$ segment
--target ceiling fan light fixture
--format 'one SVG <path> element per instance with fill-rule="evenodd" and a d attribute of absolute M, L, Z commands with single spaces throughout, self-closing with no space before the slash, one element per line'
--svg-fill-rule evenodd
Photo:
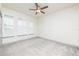
<path fill-rule="evenodd" d="M 40 12 L 39 8 L 37 11 L 36 9 L 36 12 Z"/>
<path fill-rule="evenodd" d="M 49 7 L 47 6 L 41 7 L 37 4 L 39 3 L 35 3 L 36 9 L 30 9 L 28 10 L 32 10 L 36 12 L 35 15 L 39 14 L 37 13 L 41 13 L 45 14 L 45 12 L 43 10 Z"/>

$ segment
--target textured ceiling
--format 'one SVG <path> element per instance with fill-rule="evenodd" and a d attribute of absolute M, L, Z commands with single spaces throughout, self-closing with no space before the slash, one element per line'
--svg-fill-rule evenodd
<path fill-rule="evenodd" d="M 35 15 L 35 12 L 33 11 L 28 10 L 31 8 L 35 8 L 35 4 L 33 3 L 3 3 L 2 6 L 5 7 L 10 8 L 15 10 L 26 14 L 32 16 L 44 16 L 44 14 L 39 13 L 38 15 Z M 48 5 L 48 8 L 44 10 L 46 12 L 45 16 L 46 15 L 59 10 L 70 7 L 78 4 L 76 3 L 40 3 L 38 4 L 42 7 Z"/>

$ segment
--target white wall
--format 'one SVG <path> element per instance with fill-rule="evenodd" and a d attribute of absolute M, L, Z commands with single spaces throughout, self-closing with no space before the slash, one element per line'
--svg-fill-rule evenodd
<path fill-rule="evenodd" d="M 26 39 L 31 38 L 36 36 L 36 22 L 34 18 L 27 15 L 14 10 L 6 8 L 2 8 L 2 11 L 3 15 L 6 14 L 10 15 L 14 17 L 15 23 L 16 24 L 17 19 L 20 17 L 24 19 L 26 23 L 31 22 L 35 25 L 34 26 L 32 30 L 29 32 L 25 34 L 27 35 L 22 36 L 18 36 L 17 30 L 16 26 L 17 27 L 15 24 L 14 28 L 15 26 L 14 33 L 13 37 L 5 37 L 5 39 L 3 34 L 2 44 L 3 42 L 3 44 L 10 43 L 17 41 Z M 20 28 L 19 30 L 21 30 Z M 28 25 L 29 27 L 29 24 Z M 33 35 L 30 35 L 31 34 Z"/>
<path fill-rule="evenodd" d="M 42 37 L 56 41 L 61 42 L 67 44 L 78 46 L 79 46 L 79 36 L 78 38 L 79 30 L 79 6 L 75 6 L 67 9 L 64 9 L 60 11 L 58 11 L 43 17 L 39 19 L 39 28 L 38 26 L 39 30 L 38 33 L 39 31 L 39 36 Z"/>

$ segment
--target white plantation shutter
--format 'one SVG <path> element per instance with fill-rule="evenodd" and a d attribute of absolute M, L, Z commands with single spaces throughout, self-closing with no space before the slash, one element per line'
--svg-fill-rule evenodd
<path fill-rule="evenodd" d="M 34 34 L 34 25 L 33 21 L 32 21 L 28 18 L 21 16 L 14 16 L 16 15 L 12 16 L 10 14 L 4 13 L 3 16 L 3 25 L 2 29 L 3 27 L 2 33 L 3 31 L 3 35 L 1 36 L 6 37 L 10 36 L 23 35 Z"/>
<path fill-rule="evenodd" d="M 17 22 L 16 26 L 17 24 L 16 30 L 18 35 L 22 35 L 27 34 L 27 24 L 25 20 L 19 20 L 18 18 Z"/>
<path fill-rule="evenodd" d="M 12 16 L 8 15 L 4 15 L 3 18 L 3 37 L 8 36 L 14 36 L 14 18 Z"/>

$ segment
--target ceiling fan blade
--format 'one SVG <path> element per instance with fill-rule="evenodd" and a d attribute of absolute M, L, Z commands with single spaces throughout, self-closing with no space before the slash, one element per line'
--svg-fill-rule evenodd
<path fill-rule="evenodd" d="M 35 3 L 36 7 L 38 7 L 38 3 Z"/>
<path fill-rule="evenodd" d="M 35 14 L 36 16 L 38 12 L 36 12 Z"/>
<path fill-rule="evenodd" d="M 35 11 L 37 9 L 28 9 L 31 10 Z"/>
<path fill-rule="evenodd" d="M 41 10 L 48 8 L 48 6 L 44 6 L 46 7 L 42 7 Z"/>
<path fill-rule="evenodd" d="M 36 8 L 37 10 L 39 6 L 38 3 L 35 3 Z"/>
<path fill-rule="evenodd" d="M 46 13 L 42 11 L 41 11 L 40 12 L 44 14 Z"/>

